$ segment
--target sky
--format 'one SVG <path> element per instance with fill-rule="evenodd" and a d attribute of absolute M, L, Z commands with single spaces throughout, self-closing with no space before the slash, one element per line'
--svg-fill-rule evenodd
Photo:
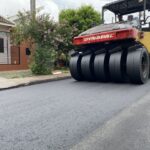
<path fill-rule="evenodd" d="M 44 7 L 43 12 L 50 13 L 52 18 L 57 21 L 58 21 L 58 15 L 60 11 L 60 10 L 70 8 L 77 8 L 85 4 L 90 5 L 92 5 L 96 10 L 101 12 L 101 10 L 102 6 L 114 0 L 36 0 L 37 4 L 37 7 Z M 16 15 L 18 11 L 26 10 L 30 10 L 30 0 L 0 0 L 0 15 L 1 15 L 5 17 L 9 17 L 14 16 Z M 109 16 L 108 14 L 107 16 Z"/>

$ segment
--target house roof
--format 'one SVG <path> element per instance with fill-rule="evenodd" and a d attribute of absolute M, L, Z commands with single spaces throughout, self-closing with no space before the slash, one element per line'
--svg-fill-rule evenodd
<path fill-rule="evenodd" d="M 7 19 L 1 16 L 0 17 L 0 25 L 6 26 L 9 27 L 13 27 L 15 24 Z"/>

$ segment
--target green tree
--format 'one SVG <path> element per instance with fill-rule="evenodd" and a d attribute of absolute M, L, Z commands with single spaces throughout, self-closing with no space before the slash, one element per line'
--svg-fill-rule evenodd
<path fill-rule="evenodd" d="M 77 10 L 77 16 L 78 20 L 77 27 L 78 28 L 80 32 L 82 32 L 94 26 L 98 25 L 102 22 L 100 13 L 95 10 L 94 9 L 93 7 L 89 6 L 83 6 Z"/>
<path fill-rule="evenodd" d="M 51 20 L 49 15 L 47 14 L 37 15 L 35 19 L 33 21 L 31 14 L 27 12 L 19 12 L 18 14 L 18 18 L 16 23 L 16 27 L 13 29 L 12 33 L 13 41 L 15 44 L 19 44 L 24 41 L 27 41 L 34 45 L 35 49 L 35 51 L 33 55 L 33 61 L 31 67 L 32 72 L 36 74 L 50 74 L 53 66 L 52 65 L 54 60 L 56 40 L 55 39 L 57 24 L 52 20 Z"/>
<path fill-rule="evenodd" d="M 76 14 L 76 10 L 72 9 L 64 9 L 66 10 L 62 10 L 59 15 L 59 22 L 62 23 L 66 22 L 71 26 L 77 23 L 78 23 L 78 19 Z"/>
<path fill-rule="evenodd" d="M 79 30 L 75 33 L 78 34 L 94 26 L 98 25 L 102 23 L 101 14 L 97 11 L 91 6 L 85 5 L 87 6 L 83 6 L 77 9 L 72 9 L 62 10 L 60 13 L 59 17 L 59 21 L 60 23 L 64 23 L 64 22 L 68 24 L 68 25 L 72 27 L 75 27 Z"/>
<path fill-rule="evenodd" d="M 68 52 L 77 48 L 73 46 L 72 40 L 73 42 L 73 37 L 77 36 L 77 35 L 86 30 L 94 26 L 99 25 L 102 21 L 100 13 L 95 10 L 94 9 L 93 7 L 89 6 L 83 6 L 77 9 L 69 9 L 63 10 L 60 12 L 59 19 L 59 25 L 57 29 L 58 37 L 58 45 L 59 45 L 57 50 L 63 52 L 66 56 L 67 60 L 69 58 L 68 56 Z"/>

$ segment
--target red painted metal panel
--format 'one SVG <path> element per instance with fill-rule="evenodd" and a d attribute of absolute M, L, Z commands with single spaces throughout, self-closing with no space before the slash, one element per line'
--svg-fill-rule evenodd
<path fill-rule="evenodd" d="M 99 43 L 112 41 L 121 40 L 128 39 L 133 38 L 131 39 L 136 39 L 136 38 L 138 34 L 138 30 L 133 28 L 130 29 L 118 30 L 116 30 L 107 32 L 103 32 L 89 35 L 83 36 L 79 36 L 74 38 L 73 43 L 75 45 L 82 45 L 86 44 Z"/>

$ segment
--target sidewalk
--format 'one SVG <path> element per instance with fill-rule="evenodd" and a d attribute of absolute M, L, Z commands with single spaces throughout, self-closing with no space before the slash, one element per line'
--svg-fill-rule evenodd
<path fill-rule="evenodd" d="M 70 73 L 66 73 L 56 72 L 52 75 L 36 76 L 21 78 L 8 79 L 1 77 L 0 78 L 0 90 L 2 90 L 14 88 L 24 86 L 36 84 L 48 82 L 53 81 L 65 79 L 72 77 L 70 75 Z"/>

